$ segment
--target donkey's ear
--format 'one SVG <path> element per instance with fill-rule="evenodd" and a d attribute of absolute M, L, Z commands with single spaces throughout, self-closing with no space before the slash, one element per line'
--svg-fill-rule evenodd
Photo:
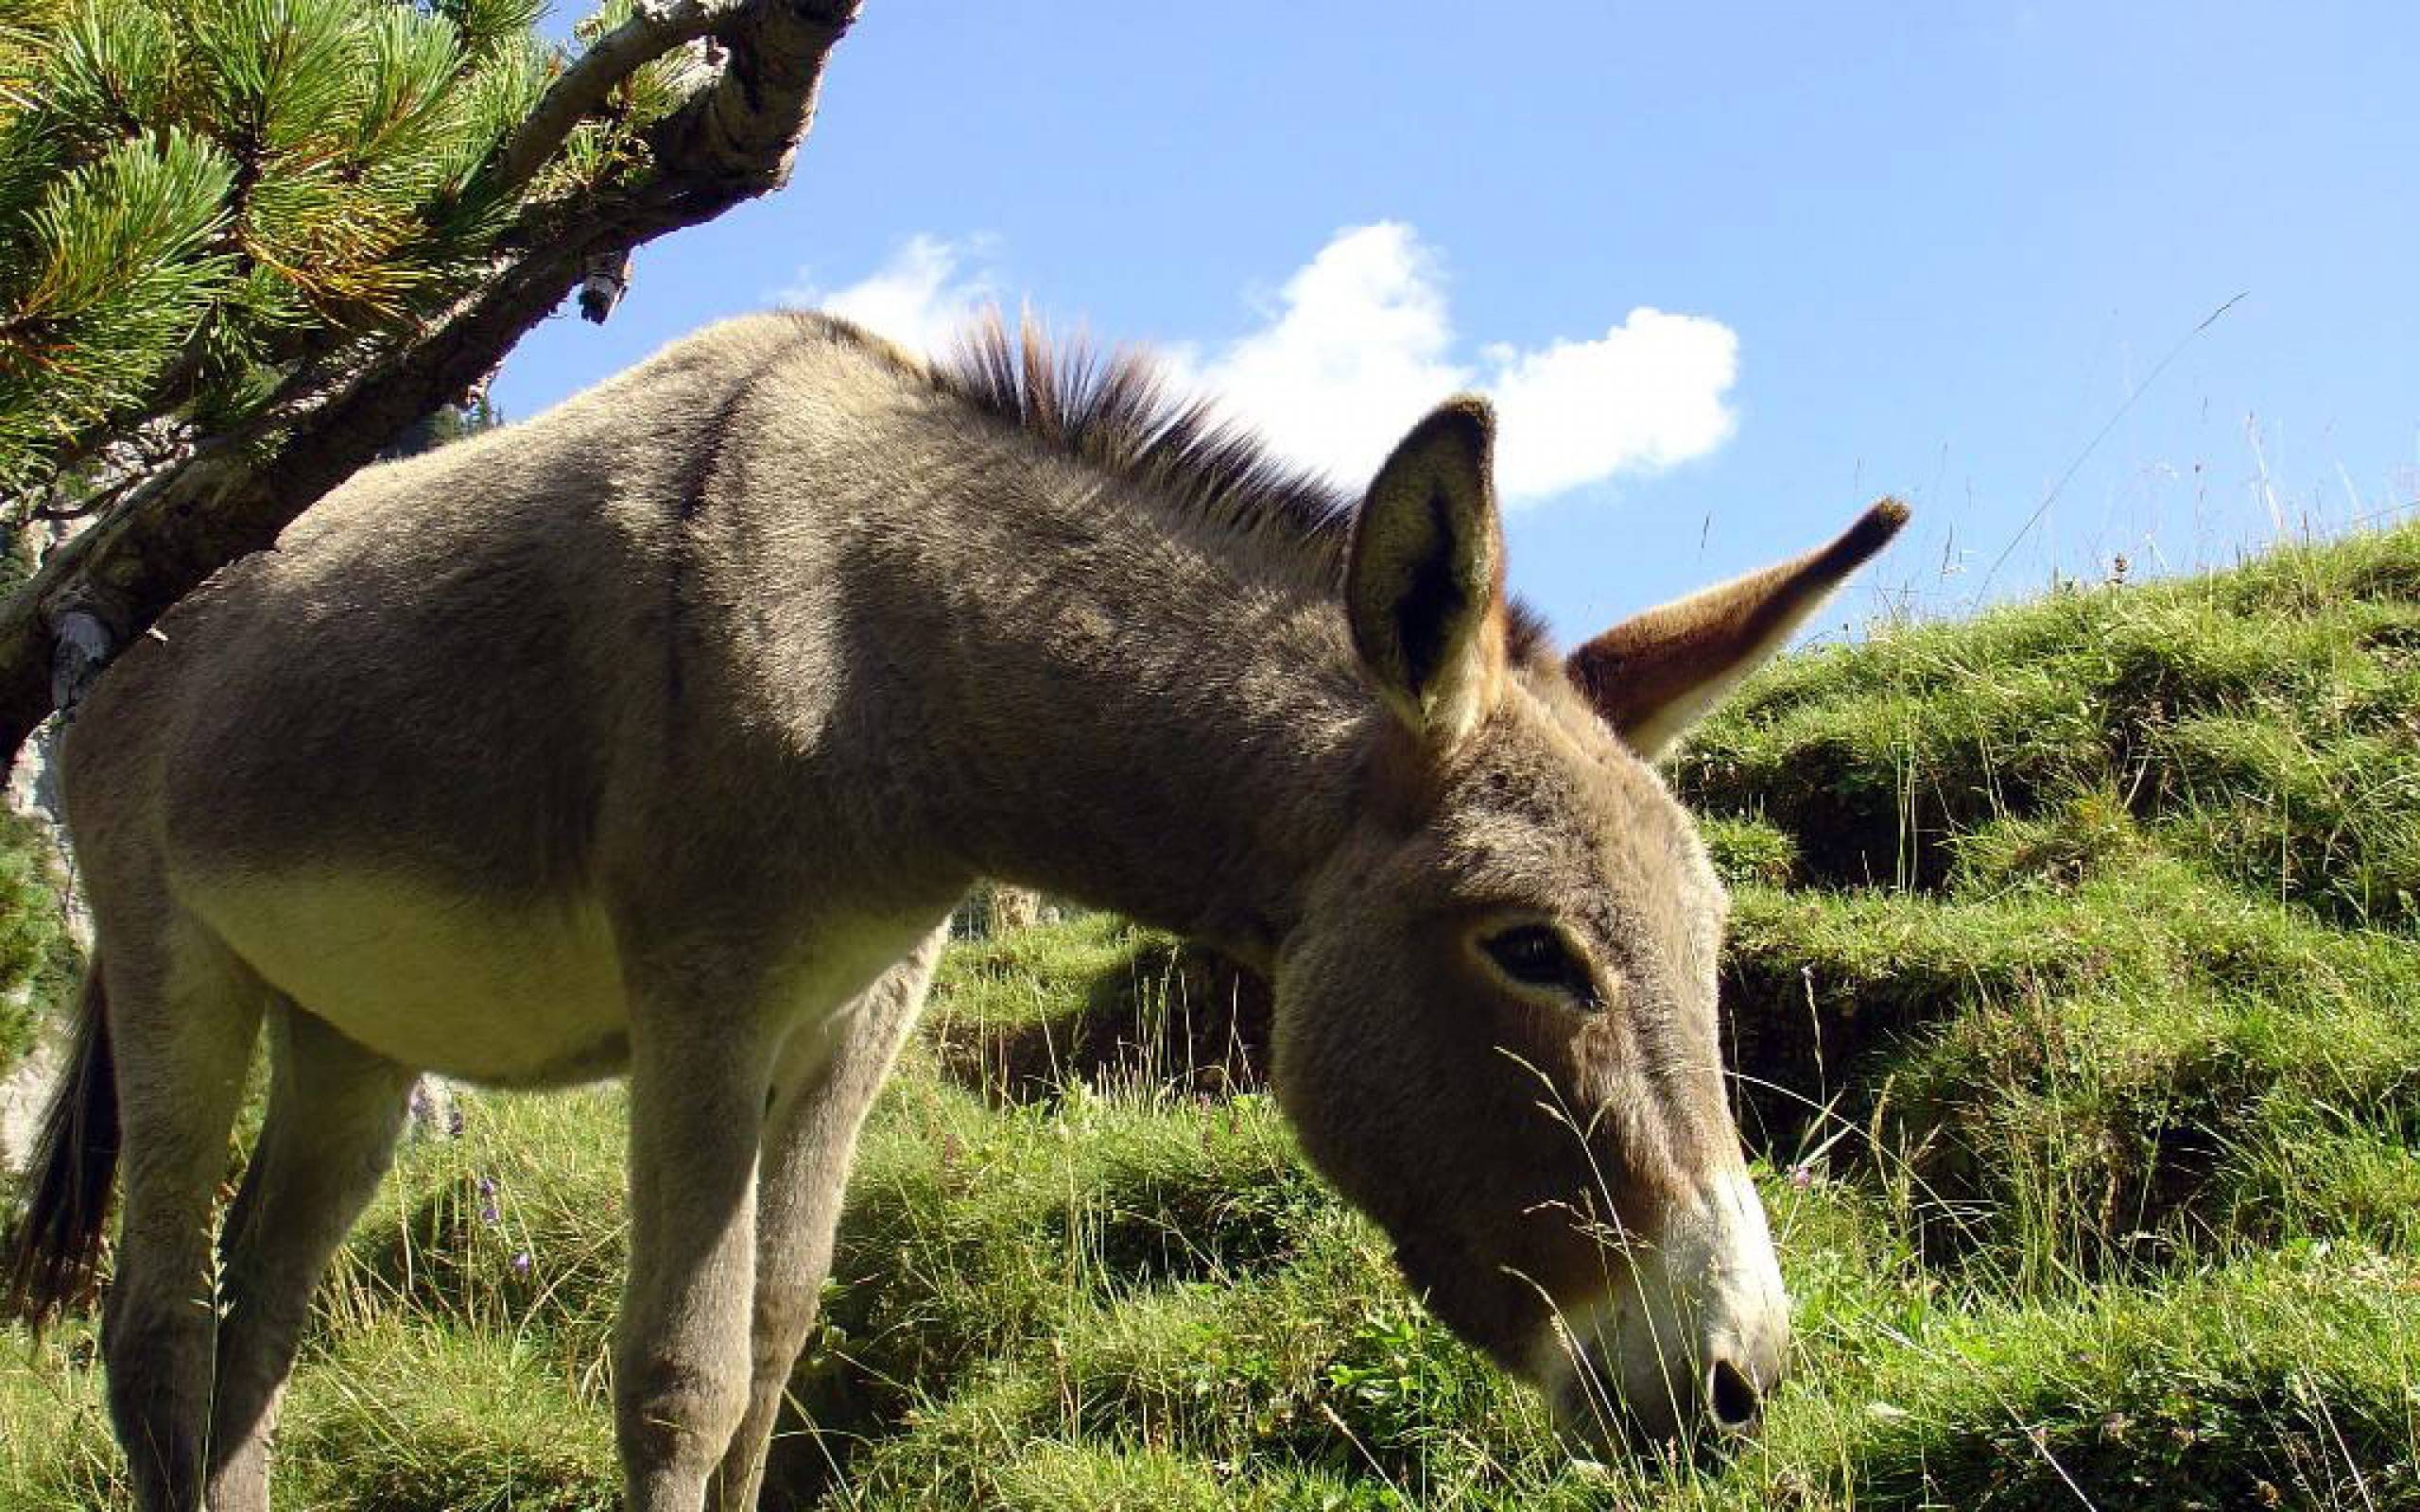
<path fill-rule="evenodd" d="M 1904 525 L 1909 512 L 1896 499 L 1876 503 L 1838 539 L 1811 553 L 1640 614 L 1585 644 L 1568 657 L 1566 674 L 1636 753 L 1651 761 L 1666 751 L 1739 680 L 1781 645 L 1853 572 L 1881 550 Z"/>
<path fill-rule="evenodd" d="M 1347 615 L 1357 651 L 1382 696 L 1435 749 L 1450 748 L 1476 724 L 1495 696 L 1504 663 L 1503 552 L 1491 480 L 1494 420 L 1484 400 L 1465 395 L 1444 403 L 1411 430 L 1379 469 L 1353 525 L 1346 582 Z"/>

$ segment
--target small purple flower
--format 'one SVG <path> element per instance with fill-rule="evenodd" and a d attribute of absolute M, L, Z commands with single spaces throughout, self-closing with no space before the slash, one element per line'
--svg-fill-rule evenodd
<path fill-rule="evenodd" d="M 482 1177 L 477 1180 L 476 1187 L 478 1194 L 484 1198 L 493 1198 L 496 1190 L 493 1180 L 487 1177 Z"/>
<path fill-rule="evenodd" d="M 1813 1183 L 1813 1171 L 1808 1164 L 1801 1163 L 1793 1166 L 1789 1173 L 1789 1179 L 1793 1188 L 1802 1191 L 1807 1190 Z"/>
<path fill-rule="evenodd" d="M 447 1128 L 449 1136 L 458 1138 L 463 1134 L 466 1126 L 465 1115 L 458 1107 L 452 1107 L 447 1109 Z"/>
<path fill-rule="evenodd" d="M 500 1211 L 494 1203 L 491 1202 L 482 1205 L 479 1215 L 483 1223 L 490 1226 L 495 1226 L 500 1220 Z"/>
<path fill-rule="evenodd" d="M 524 1250 L 516 1253 L 511 1259 L 510 1263 L 511 1267 L 516 1274 L 527 1275 L 532 1263 L 532 1257 L 528 1251 Z"/>

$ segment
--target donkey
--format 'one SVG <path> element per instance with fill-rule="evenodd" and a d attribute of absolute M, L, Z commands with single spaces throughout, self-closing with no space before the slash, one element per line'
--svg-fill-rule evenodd
<path fill-rule="evenodd" d="M 628 1072 L 631 1239 L 612 1384 L 629 1504 L 644 1512 L 752 1506 L 777 1410 L 816 1308 L 860 1123 L 920 1009 L 952 904 L 981 875 L 1074 896 L 1207 942 L 1271 983 L 1274 1090 L 1312 1162 L 1394 1240 L 1405 1274 L 1452 1329 L 1604 1436 L 1748 1433 L 1785 1366 L 1788 1304 L 1721 1078 L 1714 980 L 1724 898 L 1690 822 L 1648 764 L 1899 528 L 1888 500 L 1827 548 L 1629 621 L 1560 661 L 1506 593 L 1485 403 L 1457 398 L 1413 426 L 1357 501 L 1287 469 L 1129 356 L 1102 363 L 994 326 L 933 365 L 835 319 L 777 314 L 716 326 L 532 421 L 364 472 L 171 612 L 93 691 L 64 740 L 64 792 L 97 930 L 95 961 L 11 1271 L 16 1303 L 39 1314 L 89 1284 L 114 1167 L 123 1165 L 123 1216 L 101 1332 L 111 1413 L 144 1509 L 265 1508 L 269 1433 L 316 1280 L 382 1177 L 417 1073 L 532 1088 Z M 266 1124 L 213 1251 L 214 1194 L 262 1026 L 271 1060 Z"/>

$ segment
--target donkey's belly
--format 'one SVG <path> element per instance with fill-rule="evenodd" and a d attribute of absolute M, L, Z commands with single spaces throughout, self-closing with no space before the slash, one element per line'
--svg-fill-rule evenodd
<path fill-rule="evenodd" d="M 611 931 L 601 908 L 587 901 L 532 906 L 444 892 L 403 879 L 323 874 L 204 882 L 180 890 L 182 900 L 267 980 L 310 1012 L 365 1045 L 407 1065 L 475 1080 L 525 1084 L 575 1079 L 615 1072 L 627 1054 L 625 996 Z"/>

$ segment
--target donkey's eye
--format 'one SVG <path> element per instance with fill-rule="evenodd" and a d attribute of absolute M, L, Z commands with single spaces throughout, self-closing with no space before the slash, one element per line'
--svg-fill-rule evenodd
<path fill-rule="evenodd" d="M 1558 932 L 1547 925 L 1517 926 L 1488 937 L 1482 945 L 1497 967 L 1515 981 L 1528 986 L 1564 991 L 1584 1003 L 1593 1003 L 1597 995 L 1592 978 L 1568 949 Z"/>

